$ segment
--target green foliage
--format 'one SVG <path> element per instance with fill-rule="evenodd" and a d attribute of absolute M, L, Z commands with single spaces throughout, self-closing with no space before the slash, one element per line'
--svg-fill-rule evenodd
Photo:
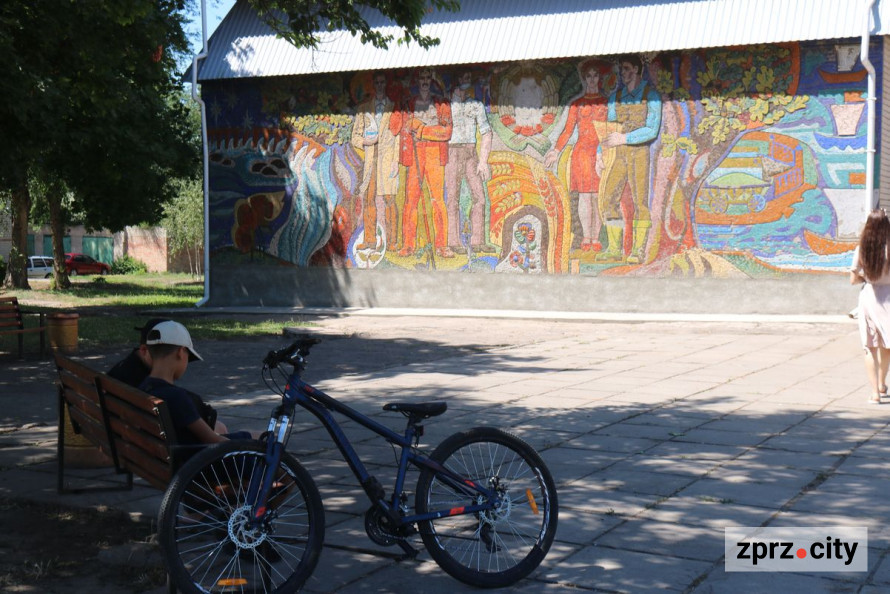
<path fill-rule="evenodd" d="M 657 76 L 656 88 L 663 98 L 672 98 L 679 101 L 686 101 L 691 99 L 691 95 L 687 89 L 677 85 L 672 72 L 668 70 L 664 69 L 658 71 Z"/>
<path fill-rule="evenodd" d="M 176 193 L 172 200 L 164 205 L 164 217 L 161 224 L 167 231 L 168 246 L 172 254 L 186 252 L 193 273 L 197 273 L 200 268 L 201 259 L 200 254 L 203 248 L 204 230 L 204 218 L 203 187 L 200 179 L 182 179 L 172 182 L 176 189 Z"/>
<path fill-rule="evenodd" d="M 1 254 L 0 257 L 0 279 L 4 278 L 6 274 L 6 272 L 7 266 L 5 261 L 2 256 Z"/>
<path fill-rule="evenodd" d="M 0 187 L 20 187 L 28 176 L 41 176 L 40 169 L 47 164 L 70 191 L 88 227 L 118 229 L 127 224 L 157 220 L 169 177 L 193 171 L 197 156 L 181 102 L 168 100 L 183 87 L 177 72 L 178 59 L 189 50 L 183 27 L 186 0 L 103 0 L 99 2 L 73 2 L 69 0 L 43 0 L 39 2 L 0 2 L 0 50 L 8 58 L 0 62 L 0 91 L 5 99 L 0 104 L 0 142 L 4 147 L 4 158 L 0 163 Z"/>
<path fill-rule="evenodd" d="M 694 155 L 698 153 L 698 147 L 696 142 L 688 136 L 682 136 L 676 137 L 669 133 L 662 133 L 662 155 L 665 157 L 671 157 L 676 151 L 682 151 Z"/>
<path fill-rule="evenodd" d="M 701 87 L 701 102 L 706 114 L 696 127 L 699 134 L 710 133 L 713 144 L 720 144 L 735 136 L 738 132 L 763 125 L 771 125 L 781 120 L 785 115 L 804 108 L 808 102 L 809 96 L 788 94 L 794 79 L 792 60 L 788 49 L 771 45 L 753 46 L 749 52 L 741 53 L 728 48 L 710 50 L 704 68 L 695 76 Z"/>
<path fill-rule="evenodd" d="M 111 270 L 111 274 L 117 275 L 140 274 L 144 274 L 148 272 L 147 265 L 142 261 L 127 255 L 117 259 L 112 263 Z"/>
<path fill-rule="evenodd" d="M 425 49 L 439 44 L 438 39 L 421 34 L 420 25 L 427 13 L 434 10 L 457 11 L 460 5 L 459 0 L 367 0 L 359 2 L 352 0 L 327 0 L 316 2 L 305 0 L 249 0 L 251 5 L 276 33 L 297 47 L 308 47 L 317 49 L 320 41 L 319 32 L 345 30 L 360 36 L 362 43 L 368 43 L 379 48 L 386 48 L 395 37 L 375 31 L 365 18 L 366 14 L 358 7 L 363 6 L 376 10 L 386 18 L 402 28 L 403 36 L 396 41 L 401 44 L 413 41 Z"/>
<path fill-rule="evenodd" d="M 167 231 L 168 245 L 174 253 L 190 247 L 200 246 L 203 242 L 204 221 L 203 202 L 203 187 L 200 179 L 181 179 L 174 182 L 176 192 L 173 198 L 164 206 L 162 224 Z"/>

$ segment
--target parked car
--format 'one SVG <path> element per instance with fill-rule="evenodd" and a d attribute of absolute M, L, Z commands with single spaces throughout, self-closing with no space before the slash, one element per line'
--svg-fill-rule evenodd
<path fill-rule="evenodd" d="M 37 256 L 29 256 L 27 264 L 27 278 L 51 278 L 53 275 L 53 260 L 51 257 Z"/>
<path fill-rule="evenodd" d="M 110 266 L 87 255 L 75 253 L 65 253 L 65 262 L 67 273 L 71 276 L 75 276 L 81 274 L 98 274 L 105 275 L 110 272 Z"/>

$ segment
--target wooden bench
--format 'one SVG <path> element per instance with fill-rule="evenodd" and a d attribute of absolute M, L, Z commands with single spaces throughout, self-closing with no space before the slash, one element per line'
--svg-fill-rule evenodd
<path fill-rule="evenodd" d="M 45 333 L 44 314 L 40 312 L 33 312 L 23 311 L 20 307 L 16 297 L 0 297 L 0 335 L 17 335 L 18 343 L 18 353 L 19 359 L 23 359 L 24 347 L 24 334 L 39 333 L 40 341 L 40 355 L 43 356 L 45 352 Z M 23 315 L 39 315 L 38 326 L 25 326 Z"/>
<path fill-rule="evenodd" d="M 182 455 L 190 446 L 182 446 L 178 444 L 170 415 L 165 402 L 125 383 L 90 368 L 59 353 L 54 353 L 59 379 L 58 482 L 58 493 L 72 493 L 128 489 L 133 489 L 133 475 L 139 476 L 155 489 L 165 490 L 182 462 Z M 64 430 L 66 409 L 70 417 L 73 428 L 112 460 L 116 473 L 127 475 L 124 485 L 96 486 L 85 489 L 68 489 L 65 483 Z M 169 593 L 174 594 L 177 590 L 168 573 L 167 588 Z"/>
<path fill-rule="evenodd" d="M 88 367 L 56 352 L 55 359 L 59 377 L 58 492 L 63 493 L 116 489 L 133 489 L 133 475 L 141 477 L 153 487 L 162 490 L 166 489 L 179 465 L 181 452 L 167 407 L 164 401 Z M 64 414 L 67 409 L 74 430 L 95 446 L 111 460 L 117 473 L 126 475 L 126 484 L 86 489 L 67 489 L 65 482 Z"/>

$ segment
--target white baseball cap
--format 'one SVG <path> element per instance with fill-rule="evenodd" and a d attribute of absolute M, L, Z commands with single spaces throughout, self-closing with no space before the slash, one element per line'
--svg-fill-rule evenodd
<path fill-rule="evenodd" d="M 195 351 L 189 334 L 186 328 L 180 323 L 173 321 L 164 321 L 157 324 L 149 330 L 146 340 L 146 345 L 172 345 L 185 347 L 189 352 L 189 361 L 199 360 L 203 361 L 203 358 Z"/>

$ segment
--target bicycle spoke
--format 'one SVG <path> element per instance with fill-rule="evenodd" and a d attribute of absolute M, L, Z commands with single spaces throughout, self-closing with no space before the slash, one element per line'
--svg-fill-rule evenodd
<path fill-rule="evenodd" d="M 481 509 L 481 511 L 447 516 L 420 523 L 421 537 L 434 560 L 451 575 L 472 585 L 486 587 L 505 587 L 524 577 L 540 563 L 552 542 L 556 528 L 555 487 L 540 458 L 532 448 L 517 438 L 493 428 L 479 428 L 451 436 L 434 451 L 431 458 L 452 472 L 478 484 L 484 491 L 465 493 L 453 486 L 462 484 L 430 469 L 424 469 L 418 484 L 416 506 L 419 513 L 466 508 Z"/>
<path fill-rule="evenodd" d="M 160 519 L 161 541 L 178 588 L 184 592 L 292 592 L 308 578 L 317 562 L 322 543 L 324 526 L 323 509 L 317 489 L 306 471 L 288 453 L 284 454 L 274 476 L 273 489 L 267 498 L 266 513 L 258 522 L 254 520 L 254 502 L 249 498 L 252 481 L 262 481 L 269 471 L 265 465 L 265 451 L 259 444 L 231 442 L 208 450 L 190 460 L 177 475 L 165 496 Z"/>

